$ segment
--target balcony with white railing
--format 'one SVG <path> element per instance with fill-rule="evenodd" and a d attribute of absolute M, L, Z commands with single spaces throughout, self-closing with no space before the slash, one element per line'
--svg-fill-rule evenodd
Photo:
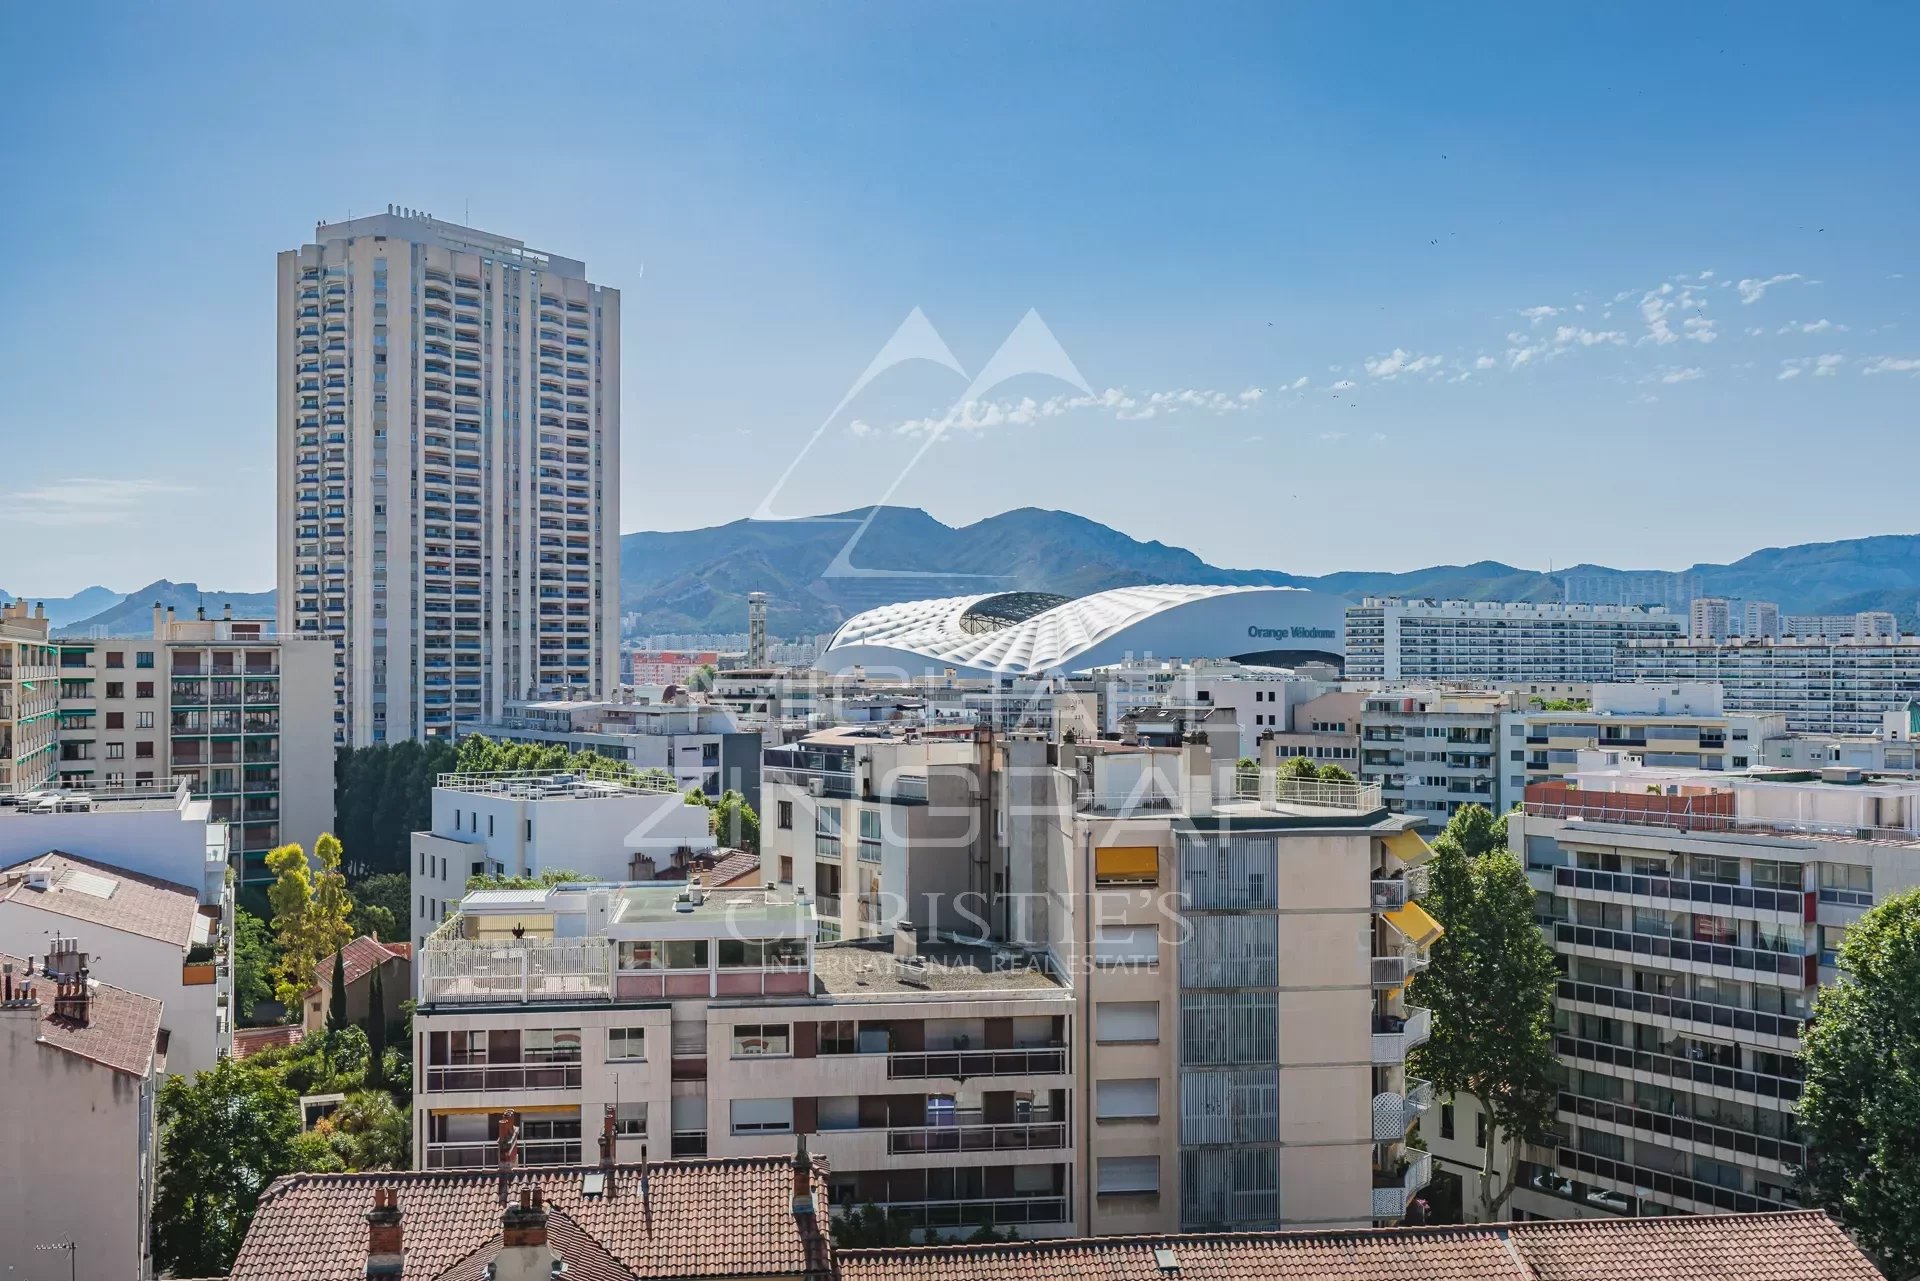
<path fill-rule="evenodd" d="M 492 1169 L 499 1165 L 499 1143 L 493 1140 L 429 1143 L 426 1147 L 425 1169 Z M 578 1139 L 521 1141 L 517 1148 L 517 1164 L 521 1166 L 564 1166 L 581 1164 L 582 1144 Z"/>
<path fill-rule="evenodd" d="M 1343 782 L 1282 777 L 1275 769 L 1262 769 L 1257 774 L 1247 772 L 1234 775 L 1234 800 L 1256 802 L 1261 808 L 1280 812 L 1309 814 L 1329 811 L 1344 814 L 1369 813 L 1382 808 L 1381 787 L 1376 783 Z"/>
<path fill-rule="evenodd" d="M 513 1003 L 556 1001 L 610 1001 L 613 996 L 612 948 L 605 938 L 493 940 L 435 936 L 428 939 L 419 951 L 420 983 L 419 1000 L 422 1005 Z"/>
<path fill-rule="evenodd" d="M 1404 1015 L 1375 1015 L 1372 1036 L 1372 1063 L 1383 1066 L 1402 1064 L 1412 1050 L 1430 1038 L 1432 1027 L 1432 1013 L 1428 1008 L 1408 1007 Z"/>
<path fill-rule="evenodd" d="M 1371 905 L 1374 911 L 1393 911 L 1424 896 L 1429 888 L 1429 868 L 1423 865 L 1406 869 L 1401 875 L 1390 877 L 1375 877 L 1371 883 Z"/>
<path fill-rule="evenodd" d="M 1372 1193 L 1372 1214 L 1375 1219 L 1397 1223 L 1404 1215 L 1413 1197 L 1432 1179 L 1432 1156 L 1425 1152 L 1413 1152 L 1389 1171 L 1375 1172 Z"/>
<path fill-rule="evenodd" d="M 1385 989 L 1403 986 L 1428 963 L 1428 952 L 1407 939 L 1394 943 L 1376 943 L 1376 953 L 1371 959 L 1372 985 L 1376 988 Z"/>
<path fill-rule="evenodd" d="M 1375 1143 L 1404 1141 L 1414 1122 L 1429 1109 L 1433 1100 L 1432 1084 L 1424 1081 L 1408 1080 L 1408 1091 L 1404 1094 L 1388 1091 L 1375 1095 L 1372 1104 L 1372 1132 Z"/>

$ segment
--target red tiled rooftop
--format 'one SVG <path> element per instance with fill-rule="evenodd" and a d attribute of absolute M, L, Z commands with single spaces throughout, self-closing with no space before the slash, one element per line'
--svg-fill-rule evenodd
<path fill-rule="evenodd" d="M 265 1027 L 237 1029 L 234 1034 L 232 1056 L 236 1059 L 244 1059 L 265 1049 L 296 1045 L 303 1038 L 306 1029 L 299 1024 L 283 1025 Z"/>
<path fill-rule="evenodd" d="M 759 855 L 748 851 L 735 850 L 724 854 L 716 860 L 711 870 L 703 875 L 704 884 L 711 888 L 727 887 L 757 873 L 761 861 Z M 749 886 L 755 885 L 758 881 L 752 881 Z"/>
<path fill-rule="evenodd" d="M 138 874 L 81 857 L 56 851 L 16 862 L 0 872 L 0 901 L 30 905 L 71 919 L 96 924 L 188 948 L 192 943 L 199 897 L 194 888 Z M 47 889 L 31 888 L 23 872 L 30 867 L 47 867 L 50 883 Z M 106 897 L 77 887 L 77 876 L 92 886 L 107 890 Z"/>
<path fill-rule="evenodd" d="M 411 944 L 386 944 L 362 934 L 349 941 L 343 951 L 345 981 L 350 985 L 369 973 L 376 967 L 395 958 L 411 959 Z M 318 980 L 330 982 L 333 974 L 334 954 L 329 954 L 318 963 L 317 970 Z M 319 990 L 318 983 L 309 992 Z"/>
<path fill-rule="evenodd" d="M 582 1180 L 597 1167 L 524 1168 L 503 1181 L 492 1171 L 424 1171 L 331 1175 L 293 1174 L 268 1188 L 228 1278 L 233 1281 L 364 1281 L 368 1240 L 365 1218 L 377 1188 L 396 1189 L 406 1259 L 400 1281 L 476 1281 L 500 1235 L 502 1210 L 524 1190 L 540 1188 L 548 1206 L 550 1241 L 563 1248 L 577 1228 L 578 1241 L 598 1246 L 628 1276 L 641 1278 L 824 1275 L 830 1270 L 824 1167 L 814 1165 L 812 1185 L 819 1216 L 796 1217 L 791 1210 L 792 1158 L 771 1157 L 660 1163 L 616 1168 L 612 1195 L 586 1195 Z M 603 1281 L 592 1249 L 577 1250 L 583 1277 Z"/>
<path fill-rule="evenodd" d="M 91 980 L 88 1016 L 84 1025 L 53 1014 L 57 983 L 56 979 L 30 975 L 27 961 L 0 954 L 0 962 L 12 965 L 16 997 L 28 982 L 40 1008 L 36 1037 L 46 1046 L 136 1077 L 145 1077 L 153 1067 L 156 1053 L 160 1053 L 162 1004 L 159 1000 Z"/>
<path fill-rule="evenodd" d="M 1457 1227 L 1078 1239 L 972 1246 L 950 1246 L 840 1251 L 837 1258 L 840 1281 L 1703 1281 L 1879 1281 L 1880 1274 L 1833 1220 L 1819 1210 L 1765 1214 L 1637 1219 L 1599 1219 Z M 1162 1268 L 1158 1251 L 1171 1251 L 1175 1269 Z"/>

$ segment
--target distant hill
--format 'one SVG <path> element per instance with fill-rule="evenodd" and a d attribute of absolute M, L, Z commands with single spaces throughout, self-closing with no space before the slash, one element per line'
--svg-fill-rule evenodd
<path fill-rule="evenodd" d="M 56 634 L 85 637 L 96 626 L 113 635 L 151 635 L 153 605 L 174 606 L 177 617 L 192 617 L 196 608 L 205 607 L 209 616 L 217 616 L 229 603 L 236 618 L 274 618 L 275 600 L 273 592 L 226 592 L 204 591 L 195 583 L 177 583 L 162 579 L 138 589 L 95 613 L 66 624 L 55 623 Z"/>
<path fill-rule="evenodd" d="M 630 533 L 622 536 L 621 610 L 638 616 L 639 633 L 745 631 L 747 593 L 768 592 L 770 632 L 789 639 L 829 632 L 851 614 L 880 604 L 943 595 L 1024 589 L 1078 595 L 1120 586 L 1159 582 L 1304 586 L 1354 598 L 1368 594 L 1477 600 L 1557 601 L 1564 597 L 1563 575 L 1648 572 L 1582 564 L 1549 574 L 1492 561 L 1436 566 L 1400 573 L 1345 571 L 1319 576 L 1212 566 L 1187 549 L 1138 539 L 1083 516 L 1026 507 L 954 528 L 919 508 L 882 507 L 851 555 L 852 574 L 824 576 L 868 509 L 795 520 L 743 521 L 688 531 Z M 1729 564 L 1703 563 L 1689 567 L 1705 594 L 1774 601 L 1787 613 L 1842 613 L 1881 608 L 1897 613 L 1905 627 L 1920 630 L 1920 533 L 1762 549 Z M 45 603 L 58 631 L 81 636 L 96 625 L 121 634 L 145 634 L 155 600 L 187 616 L 201 603 L 214 615 L 230 601 L 237 617 L 273 617 L 274 592 L 204 592 L 195 584 L 161 580 L 123 596 L 100 586 Z"/>

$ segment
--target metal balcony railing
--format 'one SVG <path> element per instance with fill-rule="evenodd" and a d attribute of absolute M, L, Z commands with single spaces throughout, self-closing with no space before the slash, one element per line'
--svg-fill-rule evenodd
<path fill-rule="evenodd" d="M 581 1085 L 581 1065 L 578 1061 L 545 1063 L 531 1062 L 508 1064 L 472 1064 L 431 1066 L 426 1070 L 425 1092 L 534 1090 L 541 1089 L 579 1089 Z"/>
<path fill-rule="evenodd" d="M 1431 1037 L 1432 1013 L 1428 1008 L 1409 1007 L 1404 1016 L 1375 1016 L 1372 1038 L 1372 1063 L 1383 1066 L 1404 1063 L 1410 1051 Z"/>
<path fill-rule="evenodd" d="M 1067 1071 L 1066 1048 L 1062 1046 L 985 1050 L 958 1050 L 895 1052 L 888 1055 L 888 1075 L 890 1079 L 968 1078 L 986 1076 L 1029 1075 L 1058 1075 Z"/>
<path fill-rule="evenodd" d="M 447 1143 L 428 1143 L 426 1150 L 426 1169 L 466 1169 L 495 1167 L 499 1161 L 499 1147 L 495 1140 Z M 566 1140 L 523 1140 L 518 1144 L 517 1163 L 522 1166 L 578 1165 L 581 1160 L 582 1145 L 578 1139 Z"/>
<path fill-rule="evenodd" d="M 888 1130 L 888 1151 L 890 1155 L 908 1154 L 1055 1149 L 1067 1146 L 1069 1135 L 1064 1121 L 1039 1121 L 1028 1123 L 933 1125 L 917 1127 L 893 1127 Z"/>
<path fill-rule="evenodd" d="M 1372 1104 L 1372 1135 L 1375 1143 L 1402 1141 L 1416 1120 L 1428 1110 L 1432 1102 L 1432 1086 L 1426 1081 L 1409 1081 L 1409 1090 L 1404 1094 L 1388 1091 L 1375 1095 Z"/>
<path fill-rule="evenodd" d="M 1377 1219 L 1397 1221 L 1403 1217 L 1414 1195 L 1431 1180 L 1432 1160 L 1430 1153 L 1411 1153 L 1403 1169 L 1393 1173 L 1376 1174 L 1372 1194 L 1372 1216 Z"/>

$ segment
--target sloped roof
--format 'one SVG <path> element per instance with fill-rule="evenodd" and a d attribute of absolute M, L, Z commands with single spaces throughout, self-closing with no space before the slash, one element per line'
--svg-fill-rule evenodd
<path fill-rule="evenodd" d="M 1873 1281 L 1882 1275 L 1830 1217 L 1818 1210 L 1744 1215 L 1550 1221 L 1455 1227 L 1047 1240 L 990 1245 L 840 1251 L 838 1257 L 840 1281 Z"/>
<path fill-rule="evenodd" d="M 279 1179 L 263 1194 L 256 1217 L 228 1276 L 234 1281 L 364 1281 L 367 1244 L 366 1218 L 376 1187 L 396 1189 L 406 1258 L 401 1281 L 478 1281 L 469 1268 L 483 1266 L 497 1245 L 503 1210 L 523 1190 L 540 1189 L 548 1207 L 550 1242 L 564 1250 L 568 1241 L 589 1242 L 637 1278 L 744 1277 L 827 1273 L 831 1266 L 824 1167 L 814 1165 L 811 1183 L 820 1215 L 797 1217 L 791 1212 L 792 1166 L 790 1157 L 672 1161 L 643 1167 L 618 1166 L 612 1195 L 586 1195 L 582 1182 L 598 1167 L 546 1167 L 519 1170 L 504 1181 L 490 1170 L 389 1172 L 335 1175 L 296 1174 Z M 582 1268 L 596 1253 L 582 1249 Z"/>
<path fill-rule="evenodd" d="M 31 906 L 75 920 L 96 924 L 187 948 L 193 944 L 199 894 L 190 887 L 139 874 L 79 856 L 55 851 L 15 862 L 5 872 L 33 867 L 47 867 L 50 883 L 47 889 L 30 888 L 24 875 L 10 880 L 0 878 L 0 902 L 12 902 Z"/>
<path fill-rule="evenodd" d="M 57 979 L 31 976 L 26 960 L 0 954 L 0 963 L 12 964 L 17 995 L 24 983 L 31 982 L 33 996 L 41 1008 L 36 1036 L 44 1045 L 132 1076 L 145 1077 L 151 1071 L 161 1038 L 160 1025 L 163 1007 L 161 1001 L 93 980 L 89 984 L 90 998 L 87 1023 L 81 1024 L 53 1015 Z"/>
<path fill-rule="evenodd" d="M 345 981 L 350 985 L 369 974 L 375 968 L 393 959 L 411 960 L 411 944 L 392 945 L 383 943 L 367 935 L 354 937 L 342 950 Z M 318 990 L 319 983 L 332 982 L 335 954 L 329 954 L 318 962 L 316 971 L 317 977 L 316 987 L 308 991 Z"/>

